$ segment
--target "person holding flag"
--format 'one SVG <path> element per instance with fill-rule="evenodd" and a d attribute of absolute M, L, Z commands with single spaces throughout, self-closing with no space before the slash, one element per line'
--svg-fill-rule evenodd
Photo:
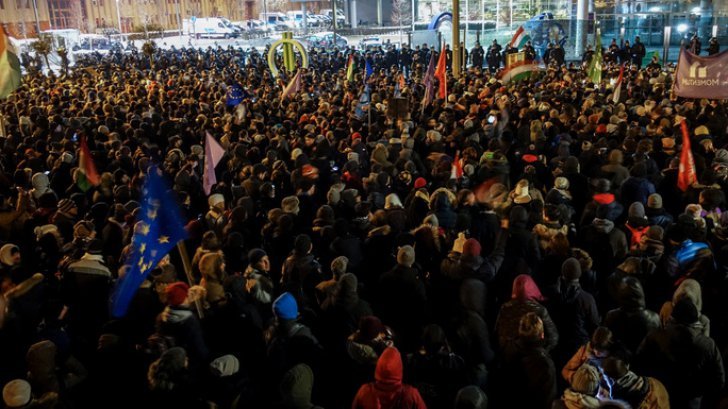
<path fill-rule="evenodd" d="M 187 237 L 182 217 L 173 192 L 168 188 L 161 171 L 154 165 L 148 169 L 142 193 L 142 199 L 140 216 L 141 220 L 135 224 L 131 247 L 131 253 L 124 263 L 127 267 L 126 273 L 118 280 L 111 299 L 111 312 L 114 317 L 123 317 L 126 313 L 133 298 L 139 287 L 164 256 L 171 251 L 176 244 Z"/>
<path fill-rule="evenodd" d="M 602 55 L 602 48 L 600 28 L 597 28 L 596 41 L 596 49 L 592 57 L 587 69 L 589 79 L 596 85 L 601 84 L 602 72 L 602 66 L 603 62 Z"/>
<path fill-rule="evenodd" d="M 434 78 L 437 78 L 439 82 L 438 95 L 437 97 L 440 99 L 447 100 L 447 63 L 445 49 L 445 43 L 443 43 L 442 51 L 440 53 L 437 65 L 434 72 Z"/>

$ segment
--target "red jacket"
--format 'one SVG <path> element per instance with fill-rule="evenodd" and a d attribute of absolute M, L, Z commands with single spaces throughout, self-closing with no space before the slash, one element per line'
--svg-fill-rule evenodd
<path fill-rule="evenodd" d="M 426 405 L 416 388 L 402 383 L 403 371 L 403 366 L 400 354 L 396 348 L 387 347 L 378 360 L 375 372 L 375 382 L 368 383 L 361 386 L 352 404 L 352 409 L 426 409 Z"/>

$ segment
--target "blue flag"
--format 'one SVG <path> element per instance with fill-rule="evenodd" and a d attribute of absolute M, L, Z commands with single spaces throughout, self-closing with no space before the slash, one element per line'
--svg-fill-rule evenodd
<path fill-rule="evenodd" d="M 239 85 L 235 84 L 228 87 L 226 95 L 226 102 L 227 106 L 234 107 L 241 103 L 244 97 L 244 93 L 242 88 Z"/>
<path fill-rule="evenodd" d="M 359 101 L 357 105 L 355 110 L 355 114 L 359 119 L 363 119 L 364 115 L 364 107 L 370 103 L 370 92 L 369 85 L 366 85 L 364 90 L 360 96 Z"/>
<path fill-rule="evenodd" d="M 371 76 L 374 72 L 373 67 L 372 67 L 370 62 L 369 59 L 366 59 L 365 72 L 366 72 L 365 77 L 367 78 Z"/>
<path fill-rule="evenodd" d="M 141 219 L 134 227 L 134 234 L 132 240 L 132 251 L 125 263 L 127 267 L 126 274 L 118 281 L 112 297 L 112 315 L 116 317 L 124 316 L 135 293 L 146 277 L 157 265 L 160 260 L 181 240 L 185 239 L 187 234 L 184 228 L 183 220 L 173 193 L 169 188 L 156 166 L 152 166 L 148 172 L 142 194 Z"/>

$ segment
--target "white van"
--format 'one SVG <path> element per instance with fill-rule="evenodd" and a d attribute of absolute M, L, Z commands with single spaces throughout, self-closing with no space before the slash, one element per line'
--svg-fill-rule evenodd
<path fill-rule="evenodd" d="M 230 22 L 230 21 L 224 18 L 212 17 L 208 18 L 197 18 L 193 20 L 187 19 L 183 19 L 183 32 L 190 36 L 195 36 L 195 38 L 233 38 L 239 36 L 239 30 L 234 27 Z"/>
<path fill-rule="evenodd" d="M 281 30 L 292 29 L 296 27 L 293 22 L 286 14 L 278 12 L 270 12 L 268 13 L 260 13 L 259 19 L 263 21 L 269 25 Z"/>

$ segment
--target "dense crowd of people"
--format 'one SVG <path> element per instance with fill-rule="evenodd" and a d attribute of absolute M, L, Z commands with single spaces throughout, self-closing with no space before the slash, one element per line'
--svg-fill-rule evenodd
<path fill-rule="evenodd" d="M 593 84 L 580 66 L 553 66 L 523 81 L 504 83 L 480 61 L 456 79 L 448 75 L 447 96 L 426 105 L 424 78 L 433 49 L 423 45 L 407 51 L 408 61 L 381 52 L 311 52 L 310 68 L 302 70 L 303 90 L 281 101 L 281 94 L 291 74 L 275 79 L 258 52 L 231 48 L 176 49 L 88 56 L 65 74 L 29 72 L 14 95 L 0 102 L 5 134 L 0 145 L 0 374 L 6 408 L 179 407 L 260 408 L 706 408 L 727 407 L 723 356 L 728 350 L 728 222 L 724 189 L 728 184 L 728 118 L 725 101 L 687 100 L 670 95 L 672 76 L 655 61 L 643 68 L 627 61 L 620 99 L 613 101 L 618 65 L 606 60 L 601 83 Z M 138 290 L 126 316 L 109 315 L 109 294 L 127 271 L 147 170 L 158 164 L 178 200 L 188 237 L 182 242 L 192 258 L 189 272 L 176 248 L 157 265 Z M 688 125 L 698 180 L 685 191 L 678 189 L 682 120 Z M 210 195 L 202 190 L 206 133 L 226 150 Z M 79 167 L 79 142 L 87 140 L 101 183 L 92 187 Z M 344 69 L 350 53 L 359 69 L 350 82 Z M 228 98 L 234 86 L 243 91 L 239 103 Z"/>

